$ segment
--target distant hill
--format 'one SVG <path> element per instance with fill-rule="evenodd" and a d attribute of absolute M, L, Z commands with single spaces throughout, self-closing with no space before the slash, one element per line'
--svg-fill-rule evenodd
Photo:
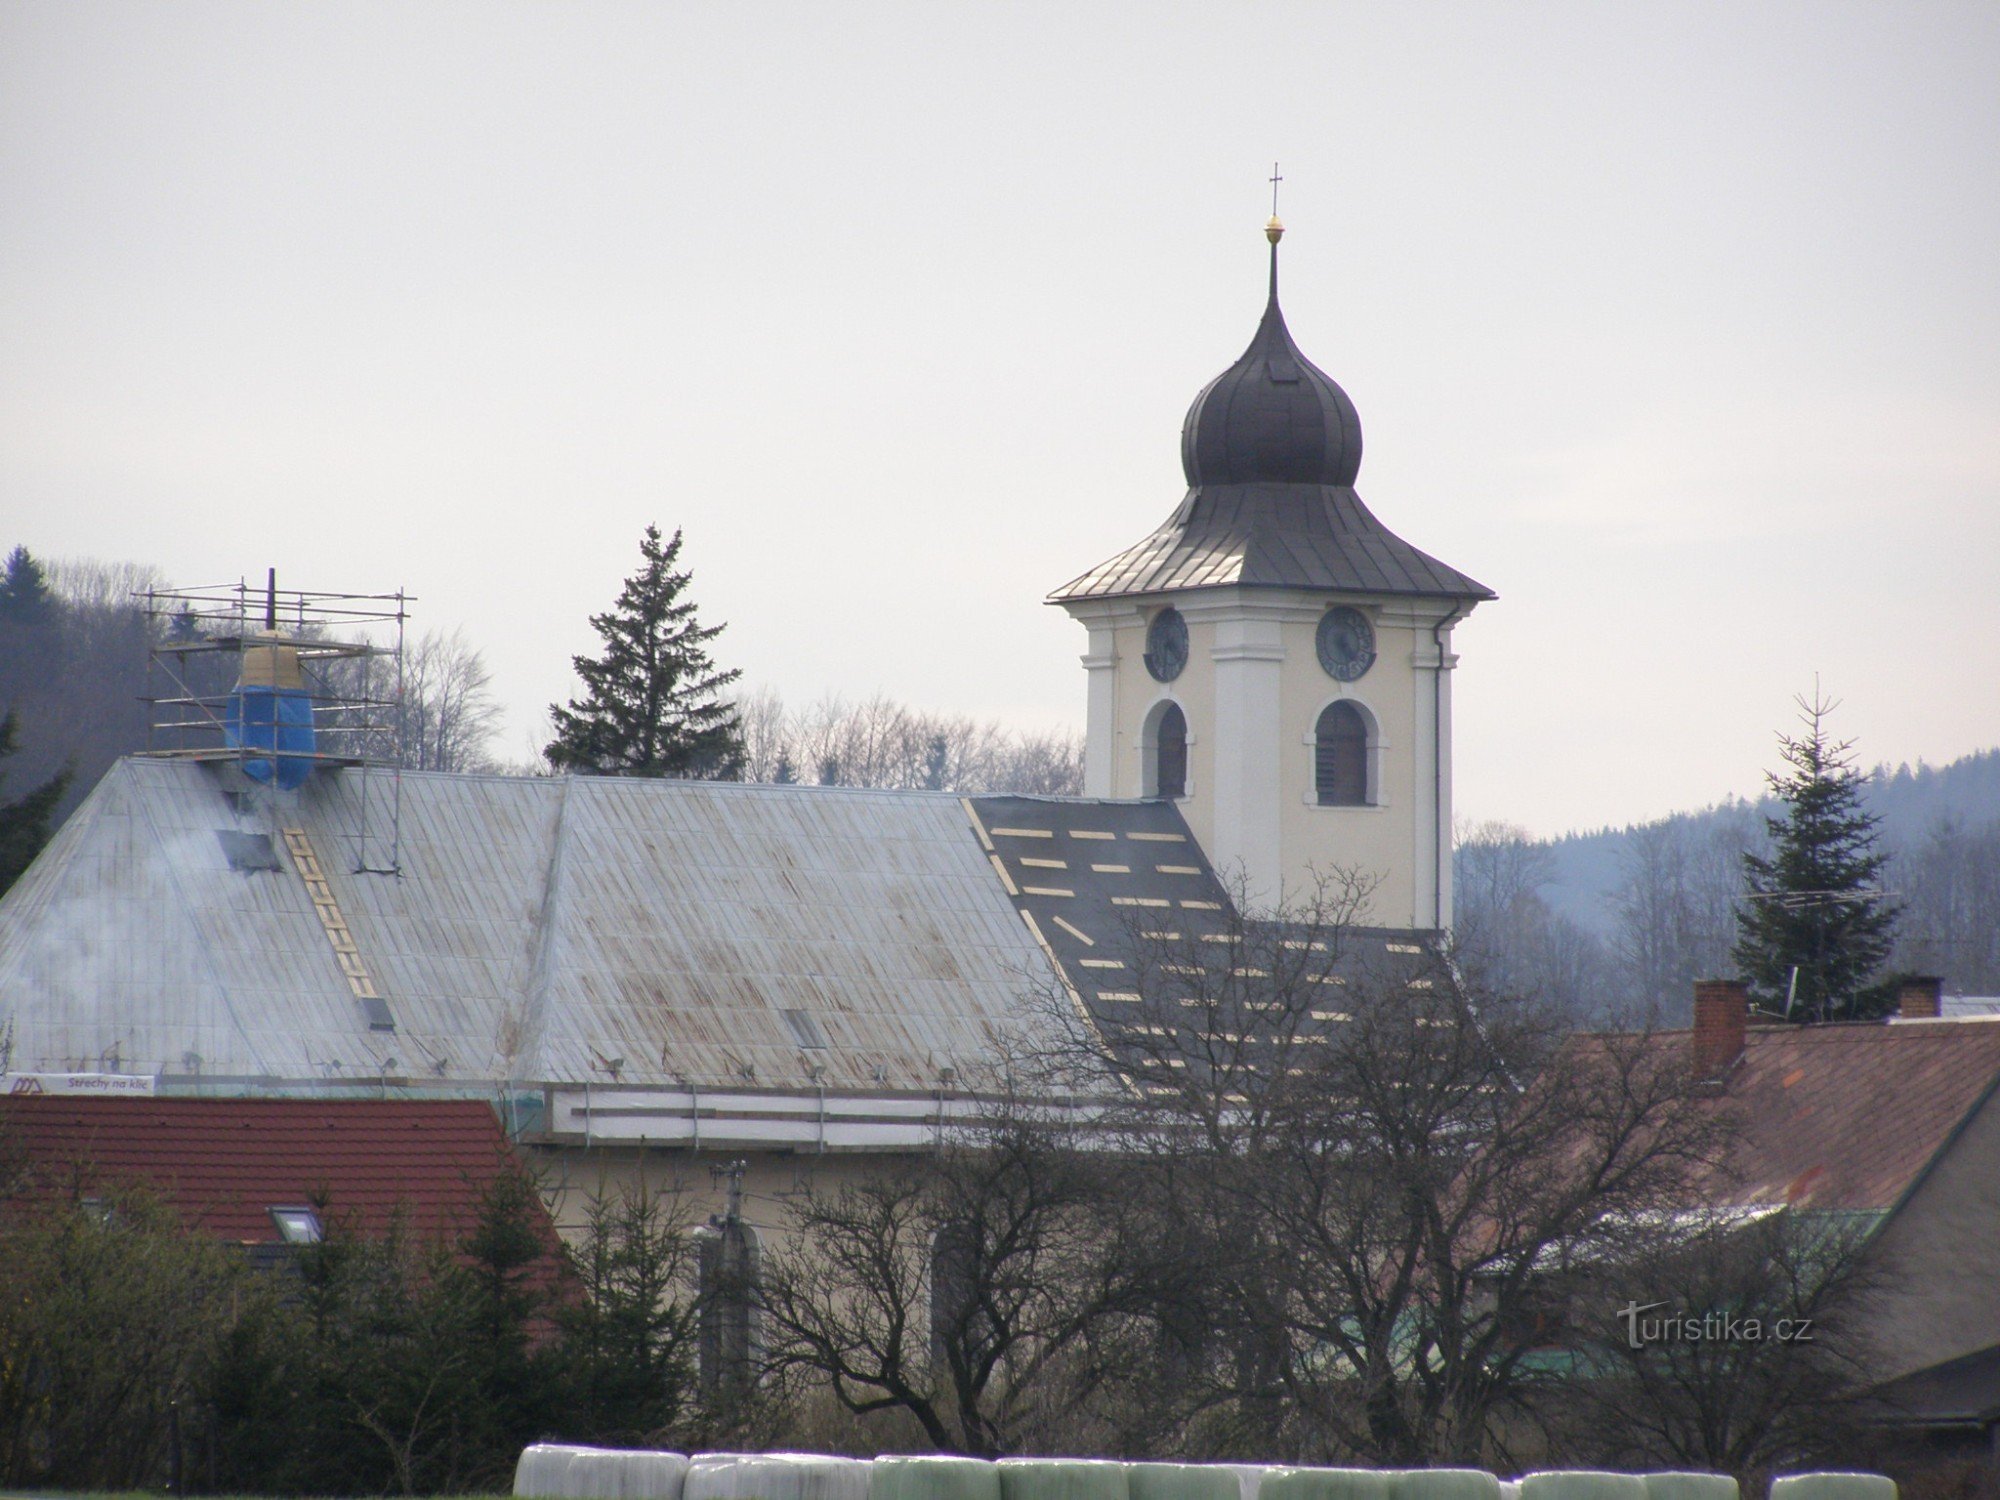
<path fill-rule="evenodd" d="M 1639 824 L 1538 841 L 1497 826 L 1471 831 L 1457 847 L 1456 934 L 1461 965 L 1475 984 L 1500 992 L 1546 997 L 1586 1022 L 1686 1024 L 1694 979 L 1735 973 L 1744 854 L 1768 847 L 1767 819 L 1781 810 L 1772 800 L 1728 802 Z M 1889 857 L 1880 885 L 1898 913 L 1888 972 L 1939 975 L 1949 994 L 2000 995 L 2000 750 L 1986 750 L 1941 766 L 1878 766 L 1867 778 L 1864 803 L 1879 819 L 1880 847 Z"/>
<path fill-rule="evenodd" d="M 1865 798 L 1867 807 L 1880 818 L 1883 844 L 1891 850 L 1914 850 L 1942 826 L 1953 823 L 1969 831 L 2000 823 L 2000 749 L 1990 748 L 1942 765 L 1879 765 L 1870 772 Z M 1615 920 L 1611 900 L 1620 883 L 1639 829 L 1675 825 L 1696 836 L 1724 832 L 1728 825 L 1762 826 L 1762 818 L 1777 814 L 1777 805 L 1768 797 L 1752 802 L 1736 800 L 1638 825 L 1576 833 L 1545 842 L 1552 859 L 1552 877 L 1541 893 L 1551 908 L 1599 937 L 1611 937 Z"/>

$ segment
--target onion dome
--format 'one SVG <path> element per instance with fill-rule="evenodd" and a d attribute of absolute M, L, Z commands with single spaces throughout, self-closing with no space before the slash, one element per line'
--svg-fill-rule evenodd
<path fill-rule="evenodd" d="M 1284 229 L 1274 217 L 1266 230 L 1271 242 L 1270 293 L 1261 323 L 1246 353 L 1198 393 L 1185 419 L 1182 436 L 1183 467 L 1189 486 L 1278 483 L 1352 487 L 1362 454 L 1362 435 L 1357 410 L 1341 387 L 1304 357 L 1288 333 L 1277 294 L 1277 242 Z"/>
<path fill-rule="evenodd" d="M 1271 244 L 1270 297 L 1261 323 L 1246 353 L 1198 394 L 1183 423 L 1182 456 L 1189 487 L 1179 506 L 1152 534 L 1054 591 L 1049 602 L 1067 606 L 1086 600 L 1159 596 L 1184 590 L 1231 587 L 1476 601 L 1495 597 L 1489 588 L 1401 539 L 1373 515 L 1354 488 L 1362 451 L 1361 429 L 1353 403 L 1334 381 L 1304 358 L 1286 328 L 1277 297 L 1276 254 L 1283 227 L 1274 216 L 1265 229 Z"/>

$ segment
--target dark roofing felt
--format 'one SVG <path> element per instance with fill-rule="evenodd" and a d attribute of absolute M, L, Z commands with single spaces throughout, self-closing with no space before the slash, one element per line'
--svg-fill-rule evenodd
<path fill-rule="evenodd" d="M 267 1243 L 279 1240 L 269 1209 L 304 1206 L 323 1193 L 328 1220 L 349 1216 L 360 1232 L 381 1233 L 401 1209 L 412 1229 L 424 1235 L 456 1234 L 472 1227 L 481 1194 L 512 1161 L 494 1109 L 480 1100 L 449 1101 L 71 1097 L 50 1095 L 0 1098 L 0 1126 L 26 1159 L 30 1198 L 84 1196 L 125 1184 L 142 1184 L 174 1204 L 187 1226 L 232 1242 Z"/>
<path fill-rule="evenodd" d="M 1706 1104 L 1733 1123 L 1737 1137 L 1717 1191 L 1727 1201 L 1743 1205 L 1792 1205 L 1829 1210 L 1885 1212 L 1896 1206 L 2000 1077 L 2000 1022 L 1934 1022 L 1909 1024 L 1858 1023 L 1808 1026 L 1752 1026 L 1743 1052 Z M 1691 1057 L 1691 1032 L 1657 1033 L 1651 1045 Z"/>
<path fill-rule="evenodd" d="M 1357 926 L 1314 930 L 1244 921 L 1174 802 L 1049 799 L 1019 796 L 968 798 L 984 840 L 1015 904 L 1105 1044 L 1129 1061 L 1135 1032 L 1148 1034 L 1147 1049 L 1181 1053 L 1196 1063 L 1218 1036 L 1232 1040 L 1219 1052 L 1254 1064 L 1269 1052 L 1269 1010 L 1247 1015 L 1261 995 L 1256 985 L 1230 979 L 1230 958 L 1283 946 L 1318 949 L 1320 956 L 1301 955 L 1293 1001 L 1307 1007 L 1303 1030 L 1331 1035 L 1347 1017 L 1340 1008 L 1348 996 L 1377 998 L 1400 987 L 1427 989 L 1437 969 L 1428 934 Z M 1206 976 L 1191 982 L 1172 972 L 1175 964 L 1199 964 Z M 1191 992 L 1205 997 L 1200 1006 L 1178 998 Z M 1163 1025 L 1180 1040 L 1160 1040 Z"/>

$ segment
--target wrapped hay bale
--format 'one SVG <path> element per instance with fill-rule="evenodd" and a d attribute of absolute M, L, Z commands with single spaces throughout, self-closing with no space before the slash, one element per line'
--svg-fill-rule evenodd
<path fill-rule="evenodd" d="M 1732 1476 L 1698 1471 L 1664 1471 L 1642 1475 L 1649 1500 L 1740 1500 L 1737 1482 Z"/>
<path fill-rule="evenodd" d="M 1244 1464 L 1222 1464 L 1210 1466 L 1232 1473 L 1236 1477 L 1239 1488 L 1239 1500 L 1259 1500 L 1263 1480 L 1268 1476 L 1283 1472 L 1283 1466 Z"/>
<path fill-rule="evenodd" d="M 870 1500 L 1002 1500 L 1001 1481 L 997 1466 L 984 1460 L 951 1456 L 882 1456 L 872 1462 L 868 1494 Z"/>
<path fill-rule="evenodd" d="M 1617 1472 L 1577 1470 L 1573 1471 L 1540 1471 L 1523 1476 L 1520 1481 L 1520 1500 L 1647 1500 L 1645 1481 L 1641 1476 Z"/>
<path fill-rule="evenodd" d="M 1130 1500 L 1245 1500 L 1237 1474 L 1231 1467 L 1160 1462 L 1141 1462 L 1125 1465 Z"/>
<path fill-rule="evenodd" d="M 559 1495 L 565 1500 L 681 1500 L 683 1478 L 689 1465 L 685 1454 L 651 1450 L 616 1450 L 581 1448 L 572 1450 L 570 1460 L 563 1473 Z"/>
<path fill-rule="evenodd" d="M 1103 1460 L 1010 1458 L 999 1460 L 996 1466 L 1000 1475 L 1002 1500 L 1130 1500 L 1125 1466 L 1122 1462 Z"/>
<path fill-rule="evenodd" d="M 1399 1471 L 1394 1478 L 1392 1488 L 1394 1500 L 1501 1500 L 1501 1485 L 1497 1477 L 1488 1472 L 1474 1469 L 1436 1468 Z M 1707 1496 L 1689 1496 L 1685 1500 L 1710 1500 Z M 1669 1500 L 1668 1496 L 1655 1500 Z"/>
<path fill-rule="evenodd" d="M 1893 1480 L 1881 1474 L 1850 1472 L 1819 1472 L 1780 1476 L 1769 1487 L 1771 1500 L 1897 1500 L 1898 1490 Z"/>
<path fill-rule="evenodd" d="M 1520 1480 L 1504 1480 L 1500 1481 L 1501 1500 L 1520 1500 Z"/>
<path fill-rule="evenodd" d="M 867 1460 L 796 1453 L 767 1453 L 759 1454 L 698 1454 L 690 1463 L 680 1500 L 868 1500 L 872 1465 Z"/>
<path fill-rule="evenodd" d="M 626 1500 L 682 1500 L 685 1476 L 689 1467 L 688 1456 L 665 1450 L 628 1451 L 626 1458 L 625 1476 L 627 1487 L 624 1493 Z"/>
<path fill-rule="evenodd" d="M 1272 1471 L 1265 1476 L 1259 1490 L 1260 1500 L 1391 1500 L 1397 1475 L 1392 1471 L 1348 1468 L 1286 1468 Z"/>
<path fill-rule="evenodd" d="M 563 1487 L 572 1455 L 589 1450 L 570 1445 L 537 1443 L 525 1447 L 516 1467 L 513 1494 L 522 1497 L 563 1497 L 567 1492 Z"/>
<path fill-rule="evenodd" d="M 567 1500 L 624 1500 L 626 1481 L 625 1451 L 619 1450 L 581 1447 L 571 1450 L 569 1463 L 563 1469 L 559 1494 Z"/>

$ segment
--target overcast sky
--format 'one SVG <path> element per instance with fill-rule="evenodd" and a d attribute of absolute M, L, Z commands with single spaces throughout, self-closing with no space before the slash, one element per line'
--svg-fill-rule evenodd
<path fill-rule="evenodd" d="M 230 580 L 274 564 L 292 586 L 415 592 L 421 624 L 460 626 L 483 648 L 511 717 L 502 752 L 518 760 L 653 523 L 679 528 L 723 662 L 798 702 L 835 690 L 1044 728 L 1083 721 L 1082 632 L 1043 595 L 1152 529 L 1181 498 L 1177 429 L 1193 394 L 1248 343 L 1262 302 L 1269 163 L 1283 162 L 1284 300 L 1294 337 L 1356 400 L 1367 439 L 1359 490 L 1392 530 L 1499 591 L 1457 633 L 1458 810 L 1547 832 L 1650 816 L 1756 790 L 1793 696 L 1820 674 L 1864 760 L 1947 760 L 2000 738 L 2000 7 L 1989 4 L 874 4 L 0 3 L 0 545 L 156 564 L 179 583 Z"/>

